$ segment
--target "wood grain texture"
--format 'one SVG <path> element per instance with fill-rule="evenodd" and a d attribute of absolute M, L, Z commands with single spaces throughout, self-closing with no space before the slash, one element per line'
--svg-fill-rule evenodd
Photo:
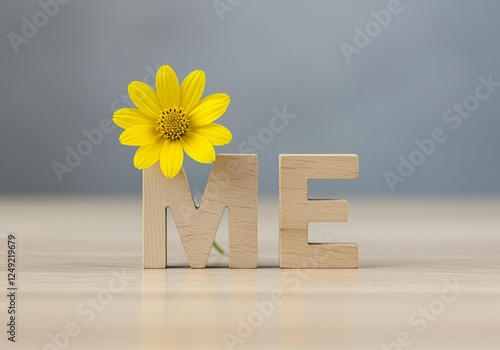
<path fill-rule="evenodd" d="M 190 269 L 180 238 L 173 227 L 167 238 L 169 269 L 142 269 L 142 196 L 138 195 L 84 196 L 0 196 L 0 277 L 0 287 L 7 288 L 7 232 L 16 232 L 18 243 L 18 338 L 15 344 L 8 342 L 5 333 L 0 339 L 0 349 L 45 350 L 56 349 L 48 335 L 61 333 L 69 322 L 75 322 L 82 331 L 70 340 L 65 350 L 103 350 L 228 349 L 222 334 L 236 334 L 241 321 L 258 311 L 255 303 L 264 303 L 275 290 L 283 292 L 283 300 L 243 342 L 234 346 L 235 350 L 258 349 L 311 350 L 336 349 L 349 350 L 382 349 L 381 343 L 388 344 L 396 340 L 400 331 L 410 332 L 412 345 L 401 349 L 422 350 L 497 350 L 500 343 L 500 243 L 500 197 L 349 197 L 349 222 L 342 224 L 319 224 L 310 232 L 311 240 L 320 240 L 330 235 L 332 226 L 341 226 L 334 234 L 343 242 L 351 238 L 360 245 L 359 269 L 280 269 L 278 255 L 279 210 L 277 198 L 259 197 L 259 269 L 228 269 L 228 256 L 211 251 L 207 269 Z M 420 328 L 409 323 L 409 317 L 440 297 L 447 280 L 457 282 L 464 292 L 420 332 Z M 1 323 L 7 324 L 8 299 L 4 293 L 0 298 Z M 227 225 L 221 225 L 217 238 L 222 247 L 228 245 Z M 114 283 L 111 299 L 107 298 L 110 282 L 115 280 L 115 272 L 124 277 L 126 283 Z M 99 311 L 88 305 L 90 299 Z"/>
<path fill-rule="evenodd" d="M 166 208 L 170 208 L 191 268 L 205 268 L 225 207 L 229 207 L 229 268 L 257 268 L 258 217 L 258 172 L 257 155 L 241 155 L 219 154 L 214 164 L 200 207 L 196 209 L 184 170 L 182 170 L 172 179 L 167 178 L 162 174 L 159 163 L 143 171 L 143 268 L 163 268 L 167 267 L 166 244 Z"/>
<path fill-rule="evenodd" d="M 279 189 L 280 193 L 280 268 L 358 268 L 358 247 L 356 243 L 344 244 L 338 244 L 308 243 L 308 222 L 347 222 L 347 202 L 343 200 L 308 200 L 308 179 L 357 179 L 359 170 L 358 155 L 296 155 L 280 155 Z"/>

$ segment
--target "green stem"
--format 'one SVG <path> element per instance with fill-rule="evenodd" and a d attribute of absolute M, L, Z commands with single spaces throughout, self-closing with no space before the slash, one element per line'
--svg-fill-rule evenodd
<path fill-rule="evenodd" d="M 213 246 L 220 254 L 224 254 L 224 250 L 218 245 L 216 241 L 213 242 Z"/>

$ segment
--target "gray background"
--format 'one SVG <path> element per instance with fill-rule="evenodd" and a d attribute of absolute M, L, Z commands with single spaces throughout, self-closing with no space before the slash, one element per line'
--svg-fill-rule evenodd
<path fill-rule="evenodd" d="M 481 104 L 478 110 L 455 131 L 441 119 L 445 110 L 474 92 L 478 76 L 491 74 L 500 82 L 500 50 L 498 39 L 500 32 L 500 1 L 401 1 L 403 10 L 348 64 L 339 47 L 342 42 L 353 43 L 354 27 L 364 27 L 372 18 L 369 11 L 386 9 L 388 1 L 243 1 L 219 18 L 212 1 L 73 1 L 59 7 L 59 12 L 15 53 L 7 37 L 10 31 L 21 35 L 22 17 L 31 19 L 40 8 L 35 1 L 2 1 L 0 14 L 1 64 L 0 193 L 124 193 L 141 191 L 141 172 L 132 167 L 135 148 L 119 145 L 119 127 L 105 137 L 71 174 L 65 174 L 59 183 L 50 164 L 55 161 L 64 162 L 67 146 L 74 148 L 84 138 L 82 131 L 97 128 L 101 120 L 113 116 L 113 102 L 127 92 L 127 85 L 134 80 L 140 80 L 158 65 L 170 64 L 182 80 L 192 70 L 203 69 L 207 77 L 206 93 L 227 92 L 232 100 L 229 109 L 219 121 L 232 131 L 234 138 L 230 145 L 215 148 L 219 153 L 237 153 L 239 144 L 269 125 L 275 107 L 297 117 L 259 153 L 259 187 L 261 193 L 277 193 L 278 175 L 278 154 L 283 153 L 357 153 L 360 158 L 360 179 L 356 181 L 337 181 L 334 186 L 314 182 L 311 190 L 319 195 L 323 192 L 363 194 L 392 194 L 384 178 L 384 171 L 397 172 L 399 154 L 406 157 L 415 148 L 414 139 L 428 138 L 435 127 L 444 128 L 449 138 L 402 184 L 398 184 L 396 194 L 500 194 L 499 131 L 500 90 Z M 185 165 L 192 187 L 203 189 L 211 167 L 187 161 Z"/>

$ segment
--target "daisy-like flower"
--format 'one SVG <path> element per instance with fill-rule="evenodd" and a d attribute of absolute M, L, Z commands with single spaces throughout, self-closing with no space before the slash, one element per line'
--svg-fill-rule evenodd
<path fill-rule="evenodd" d="M 203 71 L 198 70 L 191 73 L 185 78 L 180 87 L 175 73 L 171 67 L 165 65 L 158 70 L 156 78 L 156 92 L 148 85 L 142 82 L 134 81 L 129 85 L 128 90 L 131 100 L 138 109 L 130 108 L 120 109 L 114 113 L 113 120 L 117 125 L 125 129 L 119 139 L 122 144 L 132 146 L 140 146 L 134 157 L 134 165 L 139 169 L 145 169 L 159 161 L 162 172 L 166 177 L 173 178 L 183 166 L 184 152 L 197 162 L 204 163 L 212 163 L 215 159 L 216 154 L 213 146 L 221 146 L 229 143 L 232 138 L 230 131 L 224 126 L 212 122 L 217 119 L 225 112 L 230 102 L 228 94 L 219 93 L 208 96 L 200 100 L 205 86 L 205 75 Z"/>

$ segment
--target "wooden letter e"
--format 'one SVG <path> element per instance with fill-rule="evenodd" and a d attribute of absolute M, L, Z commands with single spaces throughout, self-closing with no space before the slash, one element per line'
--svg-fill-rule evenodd
<path fill-rule="evenodd" d="M 347 221 L 347 202 L 343 200 L 308 200 L 308 179 L 357 179 L 359 170 L 358 155 L 340 155 L 327 154 L 323 155 L 280 155 L 279 191 L 280 199 L 280 268 L 358 268 L 358 244 L 328 244 L 308 243 L 308 222 L 336 222 Z"/>

